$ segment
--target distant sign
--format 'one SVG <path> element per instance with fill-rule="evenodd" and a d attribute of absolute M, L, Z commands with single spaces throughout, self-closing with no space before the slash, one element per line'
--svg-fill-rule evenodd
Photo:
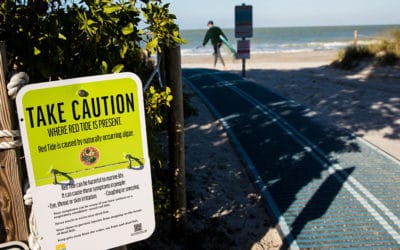
<path fill-rule="evenodd" d="M 151 235 L 155 227 L 151 177 L 145 126 L 142 87 L 140 79 L 132 73 L 123 73 L 34 84 L 24 87 L 17 96 L 17 107 L 29 179 L 32 190 L 38 233 L 42 238 L 40 244 L 43 249 L 69 250 L 94 249 L 108 249 L 145 239 Z"/>
<path fill-rule="evenodd" d="M 252 6 L 250 5 L 246 5 L 242 4 L 244 5 L 235 6 L 235 37 L 238 38 L 245 38 L 252 37 L 253 35 L 252 13 Z"/>
<path fill-rule="evenodd" d="M 250 40 L 237 40 L 237 58 L 240 59 L 250 59 Z"/>

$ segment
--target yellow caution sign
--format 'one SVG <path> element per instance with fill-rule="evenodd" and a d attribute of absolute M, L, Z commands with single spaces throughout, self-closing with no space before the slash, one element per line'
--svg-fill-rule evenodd
<path fill-rule="evenodd" d="M 39 233 L 43 235 L 42 249 L 80 249 L 88 243 L 93 244 L 92 249 L 107 249 L 149 237 L 154 229 L 154 214 L 150 166 L 147 145 L 143 102 L 142 85 L 140 79 L 132 73 L 117 74 L 80 78 L 28 85 L 21 90 L 17 97 L 17 107 L 29 179 L 33 192 L 33 198 L 38 224 Z"/>

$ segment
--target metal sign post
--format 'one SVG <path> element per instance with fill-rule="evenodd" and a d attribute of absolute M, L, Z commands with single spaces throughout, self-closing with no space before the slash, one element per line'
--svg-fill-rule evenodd
<path fill-rule="evenodd" d="M 242 39 L 244 40 L 238 40 L 237 43 L 237 59 L 242 59 L 242 76 L 245 77 L 245 61 L 246 59 L 250 59 L 250 40 L 245 40 L 245 38 Z"/>
<path fill-rule="evenodd" d="M 239 6 L 235 6 L 235 37 L 243 39 L 237 41 L 237 58 L 242 60 L 242 76 L 245 77 L 246 75 L 246 65 L 245 67 L 246 62 L 245 60 L 250 58 L 250 41 L 245 39 L 248 37 L 253 37 L 252 12 L 252 5 L 247 5 L 243 4 Z"/>

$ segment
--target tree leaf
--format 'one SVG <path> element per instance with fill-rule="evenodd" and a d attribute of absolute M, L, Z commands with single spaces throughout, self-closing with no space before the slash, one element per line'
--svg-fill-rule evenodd
<path fill-rule="evenodd" d="M 106 74 L 108 71 L 108 64 L 104 61 L 102 61 L 101 64 L 101 70 L 103 74 Z"/>
<path fill-rule="evenodd" d="M 152 51 L 154 51 L 154 49 L 158 44 L 158 39 L 157 37 L 153 39 L 147 43 L 146 48 Z"/>
<path fill-rule="evenodd" d="M 90 19 L 87 20 L 87 25 L 90 25 L 88 26 L 95 24 L 96 22 L 94 20 Z"/>
<path fill-rule="evenodd" d="M 41 50 L 36 47 L 34 47 L 34 54 L 35 56 L 40 54 L 41 52 Z"/>
<path fill-rule="evenodd" d="M 134 29 L 134 25 L 131 23 L 129 23 L 129 24 L 122 28 L 121 30 L 123 34 L 124 35 L 128 35 L 132 33 L 133 33 Z"/>
<path fill-rule="evenodd" d="M 37 40 L 42 41 L 48 38 L 48 35 L 46 35 L 41 37 Z"/>
<path fill-rule="evenodd" d="M 62 33 L 58 33 L 58 38 L 62 40 L 67 40 L 67 39 Z"/>
<path fill-rule="evenodd" d="M 120 56 L 123 60 L 125 57 L 125 55 L 128 49 L 128 45 L 124 44 L 123 44 L 122 48 L 120 50 Z"/>
<path fill-rule="evenodd" d="M 124 66 L 123 64 L 119 64 L 115 66 L 114 66 L 112 70 L 112 73 L 119 73 L 123 70 Z"/>
<path fill-rule="evenodd" d="M 104 6 L 103 8 L 103 12 L 106 14 L 110 14 L 115 12 L 119 10 L 120 8 L 121 7 L 116 5 L 112 5 L 110 6 Z"/>

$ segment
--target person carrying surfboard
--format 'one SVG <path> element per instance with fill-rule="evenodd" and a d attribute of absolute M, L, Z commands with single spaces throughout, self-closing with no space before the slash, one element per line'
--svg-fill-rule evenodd
<path fill-rule="evenodd" d="M 205 35 L 202 45 L 203 47 L 207 44 L 210 39 L 213 46 L 214 50 L 213 56 L 214 54 L 214 69 L 216 66 L 217 62 L 218 58 L 219 58 L 224 68 L 226 68 L 225 63 L 222 57 L 220 52 L 220 48 L 222 44 L 222 40 L 221 40 L 220 36 L 224 37 L 227 41 L 227 38 L 223 32 L 219 27 L 215 26 L 214 25 L 213 21 L 208 21 L 208 29 Z"/>

